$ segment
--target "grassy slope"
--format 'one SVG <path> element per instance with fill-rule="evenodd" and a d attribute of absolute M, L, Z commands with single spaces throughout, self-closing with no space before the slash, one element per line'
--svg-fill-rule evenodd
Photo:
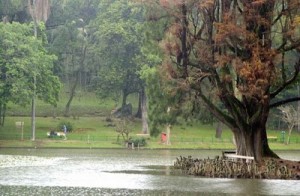
<path fill-rule="evenodd" d="M 0 129 L 0 147 L 69 147 L 76 148 L 74 147 L 99 148 L 117 148 L 124 147 L 116 143 L 118 134 L 115 131 L 114 127 L 107 126 L 109 123 L 105 121 L 105 117 L 80 117 L 79 119 L 69 118 L 38 117 L 36 124 L 36 135 L 37 141 L 33 142 L 30 140 L 31 134 L 30 117 L 7 117 L 5 126 Z M 222 139 L 216 139 L 214 136 L 214 127 L 210 125 L 202 125 L 189 126 L 174 126 L 171 133 L 171 141 L 172 145 L 165 145 L 160 142 L 160 137 L 152 138 L 146 142 L 148 143 L 147 148 L 174 148 L 203 149 L 233 149 L 234 147 L 231 141 L 232 135 L 228 129 L 223 129 Z M 56 127 L 62 121 L 67 121 L 72 123 L 74 127 L 74 131 L 68 134 L 68 140 L 63 140 L 63 138 L 59 138 L 51 139 L 47 138 L 47 132 Z M 298 133 L 294 132 L 292 139 L 292 144 L 288 145 L 283 144 L 279 141 L 270 143 L 271 148 L 276 150 L 285 149 L 299 149 L 300 143 L 295 143 L 300 141 L 300 137 Z M 132 127 L 131 137 L 136 137 L 136 134 L 140 133 L 141 127 L 140 121 L 136 120 Z M 15 127 L 15 121 L 24 121 L 24 140 L 21 142 L 21 130 Z M 276 131 L 269 131 L 270 135 L 277 136 L 280 138 L 280 132 Z"/>
<path fill-rule="evenodd" d="M 106 148 L 117 148 L 124 147 L 116 143 L 117 138 L 117 134 L 114 127 L 107 126 L 109 123 L 104 120 L 108 116 L 115 103 L 111 101 L 101 102 L 92 94 L 87 94 L 84 96 L 77 96 L 72 103 L 72 117 L 69 118 L 57 117 L 52 116 L 62 116 L 62 111 L 67 100 L 67 96 L 62 96 L 57 108 L 54 108 L 49 105 L 38 102 L 37 109 L 36 130 L 36 135 L 37 141 L 34 142 L 30 140 L 31 136 L 31 132 L 30 117 L 27 116 L 30 114 L 30 107 L 25 108 L 21 108 L 12 104 L 7 113 L 11 115 L 6 118 L 5 126 L 0 128 L 0 147 L 71 147 Z M 172 145 L 165 145 L 160 142 L 160 137 L 152 138 L 147 141 L 147 148 L 183 148 L 196 149 L 200 148 L 205 149 L 233 149 L 231 130 L 224 128 L 221 140 L 215 138 L 215 126 L 209 125 L 204 125 L 195 123 L 193 126 L 173 126 L 171 134 L 171 141 Z M 68 140 L 65 141 L 61 138 L 51 139 L 47 138 L 47 134 L 52 128 L 56 128 L 61 121 L 73 123 L 74 131 L 68 135 Z M 279 141 L 269 141 L 271 148 L 276 150 L 285 149 L 300 149 L 300 134 L 294 131 L 291 138 L 292 144 L 286 145 Z M 132 126 L 132 131 L 131 136 L 134 137 L 141 132 L 141 122 L 136 119 Z M 16 128 L 15 121 L 24 121 L 24 140 L 21 142 L 21 130 Z M 282 137 L 279 131 L 268 131 L 269 135 L 278 137 L 278 140 Z M 134 104 L 135 97 L 131 98 Z"/>

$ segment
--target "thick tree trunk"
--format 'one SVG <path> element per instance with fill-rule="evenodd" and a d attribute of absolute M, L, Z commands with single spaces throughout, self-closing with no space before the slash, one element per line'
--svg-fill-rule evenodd
<path fill-rule="evenodd" d="M 237 154 L 240 155 L 249 156 L 253 156 L 256 162 L 260 162 L 263 158 L 264 157 L 268 157 L 279 158 L 269 147 L 267 137 L 266 129 L 266 125 L 265 124 L 258 123 L 256 124 L 250 128 L 238 129 L 234 130 L 234 135 L 236 142 Z"/>
<path fill-rule="evenodd" d="M 235 140 L 236 142 L 236 146 L 237 154 L 239 155 L 250 156 L 254 156 L 253 147 L 252 149 L 251 140 L 251 135 L 247 134 L 247 131 L 245 130 L 239 130 L 239 131 L 234 133 Z"/>
<path fill-rule="evenodd" d="M 278 155 L 271 150 L 268 144 L 267 134 L 266 133 L 266 129 L 263 133 L 262 131 L 262 147 L 263 157 L 267 157 L 280 158 Z"/>

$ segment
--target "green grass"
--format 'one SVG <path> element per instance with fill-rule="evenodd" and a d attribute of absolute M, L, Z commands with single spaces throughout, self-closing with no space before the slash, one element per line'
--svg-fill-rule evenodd
<path fill-rule="evenodd" d="M 88 92 L 84 92 L 78 91 L 75 96 L 71 104 L 70 112 L 70 116 L 74 117 L 89 116 L 107 116 L 111 111 L 113 109 L 117 106 L 121 106 L 121 100 L 117 103 L 111 99 L 101 100 L 93 93 Z M 59 100 L 56 107 L 38 100 L 36 104 L 37 105 L 36 110 L 36 116 L 43 117 L 63 116 L 66 104 L 69 99 L 69 94 L 66 90 L 62 91 L 59 96 Z M 7 110 L 7 116 L 31 116 L 31 105 L 27 105 L 26 107 L 21 107 L 15 104 L 9 103 Z M 138 94 L 133 94 L 129 96 L 127 102 L 132 103 L 134 112 L 137 107 Z"/>
<path fill-rule="evenodd" d="M 31 121 L 30 117 L 6 117 L 5 126 L 0 128 L 0 147 L 21 147 L 54 148 L 124 148 L 124 146 L 117 142 L 117 134 L 114 127 L 108 126 L 111 122 L 107 122 L 105 117 L 95 116 L 93 117 L 65 118 L 39 117 L 36 118 L 36 141 L 31 141 Z M 230 130 L 226 128 L 223 129 L 222 138 L 220 139 L 215 138 L 215 126 L 211 125 L 204 125 L 195 123 L 193 126 L 173 126 L 171 132 L 171 145 L 162 144 L 161 141 L 160 136 L 148 139 L 146 148 L 177 149 L 234 149 L 234 145 L 232 143 L 232 134 Z M 283 144 L 280 140 L 281 134 L 279 131 L 271 130 L 267 134 L 278 137 L 278 141 L 270 141 L 270 147 L 275 150 L 297 150 L 300 146 L 300 134 L 294 131 L 291 138 L 291 144 L 287 145 Z M 63 138 L 48 138 L 46 133 L 55 128 L 63 121 L 70 122 L 73 126 L 74 130 L 67 135 L 68 140 L 63 140 Z M 136 138 L 136 134 L 141 133 L 141 124 L 140 120 L 135 120 L 132 124 L 131 129 L 132 127 L 131 137 Z M 15 127 L 15 121 L 24 121 L 24 127 L 23 136 L 24 140 L 21 140 L 21 130 Z"/>
<path fill-rule="evenodd" d="M 113 101 L 109 100 L 102 101 L 97 98 L 94 94 L 90 93 L 86 93 L 85 97 L 76 96 L 73 100 L 71 104 L 71 116 L 94 116 L 94 115 L 98 116 L 102 116 L 108 113 L 113 109 L 115 104 Z M 56 107 L 38 100 L 36 110 L 36 116 L 45 117 L 59 116 L 63 116 L 66 104 L 68 100 L 68 96 L 62 93 Z M 21 107 L 10 103 L 8 106 L 7 116 L 29 116 L 31 113 L 31 104 L 25 107 Z"/>
<path fill-rule="evenodd" d="M 34 147 L 57 148 L 124 148 L 124 145 L 118 144 L 117 141 L 118 134 L 116 132 L 114 127 L 108 125 L 112 123 L 106 121 L 106 117 L 109 116 L 110 112 L 115 106 L 116 103 L 111 100 L 100 101 L 94 94 L 88 93 L 77 93 L 71 105 L 71 117 L 67 118 L 61 117 L 68 99 L 68 94 L 62 92 L 60 96 L 60 100 L 56 108 L 40 101 L 37 102 L 36 113 L 37 113 L 36 124 L 36 141 L 31 141 L 31 127 L 30 106 L 24 108 L 10 104 L 7 113 L 4 126 L 0 128 L 0 147 Z M 173 126 L 171 132 L 171 145 L 162 144 L 160 136 L 148 139 L 146 148 L 160 148 L 183 149 L 234 149 L 232 142 L 232 132 L 224 126 L 221 139 L 215 138 L 215 125 L 204 125 L 200 123 L 194 123 L 193 126 L 183 125 Z M 277 141 L 269 141 L 271 148 L 275 150 L 296 150 L 300 148 L 300 133 L 293 131 L 291 138 L 291 144 L 285 145 L 281 140 L 281 131 L 269 130 L 268 133 L 269 136 L 277 137 Z M 58 127 L 61 122 L 70 122 L 73 126 L 74 130 L 67 135 L 66 141 L 61 138 L 47 138 L 47 132 Z M 136 134 L 141 133 L 141 124 L 140 120 L 135 120 L 131 126 L 132 131 L 130 135 L 133 138 L 137 138 Z M 23 140 L 21 140 L 22 136 L 21 130 L 16 128 L 15 122 L 22 121 L 24 122 Z M 136 109 L 137 96 L 133 95 L 128 99 Z M 162 127 L 161 132 L 166 131 Z"/>

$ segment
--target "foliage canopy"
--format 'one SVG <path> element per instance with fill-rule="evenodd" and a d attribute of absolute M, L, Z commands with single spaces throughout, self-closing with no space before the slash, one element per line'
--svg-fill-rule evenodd
<path fill-rule="evenodd" d="M 299 31 L 299 1 L 238 1 L 228 0 L 216 1 L 212 0 L 206 1 L 184 0 L 173 1 L 169 0 L 144 2 L 152 7 L 155 3 L 159 9 L 153 20 L 158 20 L 167 16 L 171 18 L 164 38 L 161 45 L 165 52 L 165 58 L 160 69 L 165 73 L 162 79 L 170 81 L 175 85 L 174 91 L 179 89 L 186 94 L 191 94 L 197 99 L 202 100 L 213 115 L 228 126 L 233 131 L 237 144 L 237 154 L 252 156 L 259 162 L 264 156 L 276 156 L 269 148 L 267 139 L 266 124 L 271 108 L 300 99 L 296 97 L 280 100 L 276 99 L 285 89 L 293 84 L 298 78 L 300 64 L 299 51 L 300 42 Z M 296 53 L 292 59 L 287 58 L 292 51 Z"/>
<path fill-rule="evenodd" d="M 48 40 L 43 40 L 41 35 L 41 39 L 36 39 L 33 34 L 33 24 L 22 24 L 14 22 L 12 23 L 0 23 L 0 32 L 1 36 L 0 45 L 0 67 L 1 71 L 0 86 L 1 99 L 0 103 L 1 107 L 1 114 L 4 118 L 6 106 L 9 101 L 24 106 L 30 103 L 33 95 L 33 91 L 34 87 L 33 78 L 36 77 L 36 91 L 38 98 L 48 103 L 55 105 L 58 99 L 58 95 L 60 88 L 60 83 L 58 77 L 53 74 L 52 70 L 54 61 L 57 59 L 56 56 L 48 54 L 43 44 Z M 41 24 L 39 29 L 42 33 L 45 27 Z"/>

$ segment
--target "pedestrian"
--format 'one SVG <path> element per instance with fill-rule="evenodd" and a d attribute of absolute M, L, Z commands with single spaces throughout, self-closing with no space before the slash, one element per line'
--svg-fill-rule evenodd
<path fill-rule="evenodd" d="M 66 125 L 63 125 L 63 130 L 65 134 L 67 133 L 67 129 Z"/>
<path fill-rule="evenodd" d="M 67 128 L 66 125 L 63 125 L 64 136 L 64 140 L 68 139 L 67 138 L 66 136 L 67 132 Z"/>

